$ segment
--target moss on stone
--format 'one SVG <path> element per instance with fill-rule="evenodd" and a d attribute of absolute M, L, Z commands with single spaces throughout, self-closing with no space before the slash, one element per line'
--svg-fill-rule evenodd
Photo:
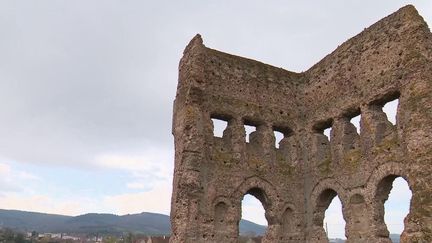
<path fill-rule="evenodd" d="M 378 154 L 390 151 L 399 146 L 399 141 L 396 135 L 394 134 L 390 134 L 390 135 L 384 138 L 374 149 L 374 153 Z"/>
<path fill-rule="evenodd" d="M 331 166 L 332 160 L 329 158 L 327 158 L 317 165 L 317 166 L 319 170 L 322 175 L 328 175 L 332 173 Z"/>
<path fill-rule="evenodd" d="M 279 164 L 286 164 L 288 160 L 287 159 L 285 155 L 283 153 L 277 152 L 276 155 L 276 162 Z"/>
<path fill-rule="evenodd" d="M 256 157 L 251 157 L 248 159 L 248 163 L 249 167 L 253 169 L 258 172 L 260 171 L 264 171 L 267 166 L 267 164 L 262 160 Z"/>
<path fill-rule="evenodd" d="M 355 169 L 360 165 L 360 160 L 361 162 L 362 157 L 360 149 L 356 148 L 358 149 L 353 149 L 348 151 L 344 156 L 344 162 L 349 168 L 354 170 Z"/>
<path fill-rule="evenodd" d="M 276 160 L 277 170 L 283 177 L 292 176 L 293 173 L 295 168 L 294 167 L 290 165 L 290 162 L 288 158 L 283 153 L 277 152 L 276 153 Z"/>
<path fill-rule="evenodd" d="M 291 166 L 287 165 L 285 166 L 281 168 L 280 168 L 279 172 L 280 172 L 282 176 L 289 177 L 290 177 L 294 174 L 293 173 L 294 168 Z"/>
<path fill-rule="evenodd" d="M 241 219 L 240 198 L 242 193 L 258 189 L 265 191 L 261 198 L 270 222 L 264 241 L 318 242 L 326 240 L 321 218 L 330 193 L 319 199 L 320 193 L 340 182 L 340 197 L 350 198 L 353 192 L 362 194 L 371 210 L 364 213 L 370 224 L 366 225 L 369 232 L 355 225 L 348 225 L 347 237 L 355 241 L 360 234 L 365 242 L 389 241 L 381 213 L 382 197 L 365 198 L 377 194 L 376 183 L 394 173 L 409 177 L 413 198 L 402 242 L 432 242 L 432 198 L 430 191 L 432 155 L 430 133 L 432 116 L 431 101 L 431 35 L 424 22 L 412 7 L 408 7 L 351 39 L 309 70 L 296 74 L 254 61 L 205 48 L 199 39 L 199 56 L 186 56 L 181 63 L 180 77 L 174 115 L 175 146 L 176 152 L 172 218 L 173 229 L 172 242 L 238 242 L 237 222 Z M 396 92 L 400 98 L 397 127 L 389 125 L 379 107 L 396 96 Z M 214 138 L 208 116 L 215 116 L 229 122 L 229 128 L 223 138 Z M 231 205 L 224 221 L 215 220 L 214 202 L 221 196 Z M 286 237 L 292 233 L 279 230 L 286 217 L 296 225 L 296 239 Z M 348 224 L 357 220 L 355 204 L 348 202 L 345 214 Z M 244 125 L 255 125 L 258 131 L 250 142 L 246 143 Z M 278 150 L 274 145 L 273 131 L 284 130 L 284 141 Z M 357 135 L 349 120 L 360 113 L 362 133 Z M 322 129 L 330 127 L 334 128 L 331 140 L 325 138 Z M 293 211 L 292 215 L 285 217 L 288 204 Z M 340 150 L 346 146 L 357 146 L 353 149 Z M 321 126 L 322 121 L 331 121 Z"/>
<path fill-rule="evenodd" d="M 413 94 L 407 99 L 406 103 L 408 108 L 414 111 L 419 111 L 423 112 L 428 110 L 427 107 L 422 106 L 421 104 L 423 104 L 422 100 L 425 99 L 429 98 L 429 94 L 428 92 L 424 92 L 422 93 L 417 94 Z"/>
<path fill-rule="evenodd" d="M 223 152 L 219 150 L 215 150 L 213 153 L 213 157 L 212 157 L 214 161 L 222 165 L 224 166 L 222 167 L 230 168 L 235 164 L 235 160 L 232 157 L 231 153 L 227 152 Z"/>
<path fill-rule="evenodd" d="M 187 123 L 191 122 L 196 119 L 196 118 L 198 114 L 197 110 L 192 105 L 191 107 L 190 105 L 185 108 L 185 119 Z"/>

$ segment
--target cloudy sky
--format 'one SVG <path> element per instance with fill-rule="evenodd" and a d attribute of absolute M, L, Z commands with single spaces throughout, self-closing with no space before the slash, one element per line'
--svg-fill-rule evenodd
<path fill-rule="evenodd" d="M 15 209 L 74 215 L 90 212 L 105 212 L 123 214 L 146 211 L 169 213 L 173 159 L 173 139 L 171 135 L 171 115 L 177 80 L 178 61 L 186 44 L 197 32 L 202 35 L 207 46 L 234 54 L 255 59 L 293 71 L 304 71 L 349 38 L 388 14 L 409 3 L 414 4 L 427 21 L 432 24 L 432 1 L 343 1 L 314 1 L 203 0 L 169 1 L 115 0 L 41 0 L 35 1 L 1 0 L 0 8 L 0 208 Z M 244 208 L 251 208 L 243 216 L 262 224 L 266 223 L 257 203 L 247 198 Z"/>

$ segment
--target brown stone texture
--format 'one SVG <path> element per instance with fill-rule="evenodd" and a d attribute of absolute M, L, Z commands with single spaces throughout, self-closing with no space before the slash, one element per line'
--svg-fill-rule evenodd
<path fill-rule="evenodd" d="M 296 73 L 248 59 L 223 53 L 204 46 L 198 34 L 186 48 L 179 67 L 179 82 L 174 106 L 173 129 L 175 140 L 175 165 L 171 213 L 172 235 L 170 242 L 238 242 L 242 197 L 249 193 L 261 200 L 269 226 L 262 242 L 328 242 L 323 226 L 324 213 L 333 198 L 338 194 L 343 205 L 347 242 L 390 242 L 388 230 L 384 222 L 384 205 L 395 178 L 402 177 L 407 181 L 412 192 L 410 211 L 405 220 L 405 228 L 401 238 L 403 242 L 432 242 L 432 34 L 413 6 L 406 6 L 368 28 L 343 44 L 306 72 Z M 389 122 L 382 108 L 385 103 L 399 98 L 396 126 Z M 214 137 L 212 118 L 227 121 L 228 125 L 222 138 Z M 361 114 L 361 128 L 359 134 L 349 119 Z M 257 128 L 246 143 L 244 125 L 252 125 Z M 277 149 L 273 131 L 283 132 L 284 136 Z M 331 127 L 330 140 L 323 134 L 323 130 Z"/>

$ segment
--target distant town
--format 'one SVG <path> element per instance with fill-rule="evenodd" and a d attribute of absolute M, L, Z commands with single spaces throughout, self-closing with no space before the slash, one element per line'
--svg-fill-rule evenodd
<path fill-rule="evenodd" d="M 121 216 L 110 214 L 87 214 L 74 217 L 69 216 L 30 212 L 15 210 L 6 210 L 0 209 L 0 243 L 31 243 L 35 242 L 52 243 L 74 242 L 135 243 L 168 243 L 171 231 L 168 215 L 158 214 L 145 212 L 138 214 L 130 214 Z M 259 225 L 249 221 L 243 220 L 240 223 L 240 237 L 239 242 L 244 243 L 256 243 L 261 242 L 262 236 L 265 232 L 266 226 Z"/>
<path fill-rule="evenodd" d="M 130 233 L 126 233 L 120 236 L 106 235 L 91 235 L 67 233 L 39 233 L 34 231 L 32 232 L 21 232 L 12 230 L 8 228 L 0 228 L 0 242 L 3 243 L 51 243 L 94 243 L 98 242 L 105 243 L 169 243 L 169 236 L 154 236 L 138 235 Z M 239 241 L 241 243 L 258 243 L 262 241 L 262 236 L 240 236 Z"/>
<path fill-rule="evenodd" d="M 8 228 L 0 228 L 0 242 L 5 243 L 31 243 L 35 242 L 48 243 L 68 243 L 77 242 L 84 243 L 91 242 L 118 243 L 116 242 L 133 243 L 169 243 L 169 236 L 153 236 L 137 235 L 130 233 L 126 233 L 122 236 L 104 235 L 87 235 L 83 234 L 63 233 L 39 233 L 34 231 L 32 232 L 25 232 L 15 231 Z"/>
<path fill-rule="evenodd" d="M 71 243 L 76 242 L 85 243 L 89 242 L 118 243 L 168 243 L 171 232 L 168 215 L 145 212 L 138 214 L 132 214 L 120 216 L 109 214 L 87 214 L 74 217 L 69 216 L 30 212 L 15 210 L 6 210 L 0 209 L 0 243 L 34 243 L 38 242 L 49 243 Z M 256 224 L 246 220 L 241 220 L 239 227 L 239 243 L 260 243 L 266 230 L 266 226 Z M 389 234 L 393 243 L 399 243 L 400 234 Z M 329 239 L 329 243 L 344 243 L 346 239 Z"/>

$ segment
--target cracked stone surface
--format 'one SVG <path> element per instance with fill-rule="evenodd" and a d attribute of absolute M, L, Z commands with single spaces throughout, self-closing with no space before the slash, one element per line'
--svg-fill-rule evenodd
<path fill-rule="evenodd" d="M 384 205 L 395 178 L 402 177 L 407 181 L 412 192 L 410 211 L 405 219 L 401 242 L 432 242 L 432 35 L 427 25 L 413 6 L 406 6 L 371 26 L 341 45 L 332 53 L 303 73 L 291 72 L 252 60 L 224 53 L 205 47 L 200 36 L 194 37 L 186 48 L 179 67 L 179 81 L 174 105 L 173 130 L 175 141 L 175 166 L 171 210 L 172 236 L 170 242 L 237 242 L 242 198 L 247 193 L 258 198 L 264 206 L 268 227 L 262 242 L 328 242 L 323 227 L 324 212 L 337 194 L 341 200 L 346 227 L 347 242 L 364 243 L 368 242 L 391 243 L 384 219 Z M 395 126 L 389 122 L 382 106 L 393 99 L 399 99 Z M 228 125 L 221 138 L 213 136 L 213 119 L 228 121 Z M 359 134 L 350 119 L 357 115 L 361 116 Z M 244 125 L 256 126 L 247 143 Z M 274 130 L 283 133 L 284 137 L 276 147 Z M 322 131 L 331 127 L 330 140 Z"/>

